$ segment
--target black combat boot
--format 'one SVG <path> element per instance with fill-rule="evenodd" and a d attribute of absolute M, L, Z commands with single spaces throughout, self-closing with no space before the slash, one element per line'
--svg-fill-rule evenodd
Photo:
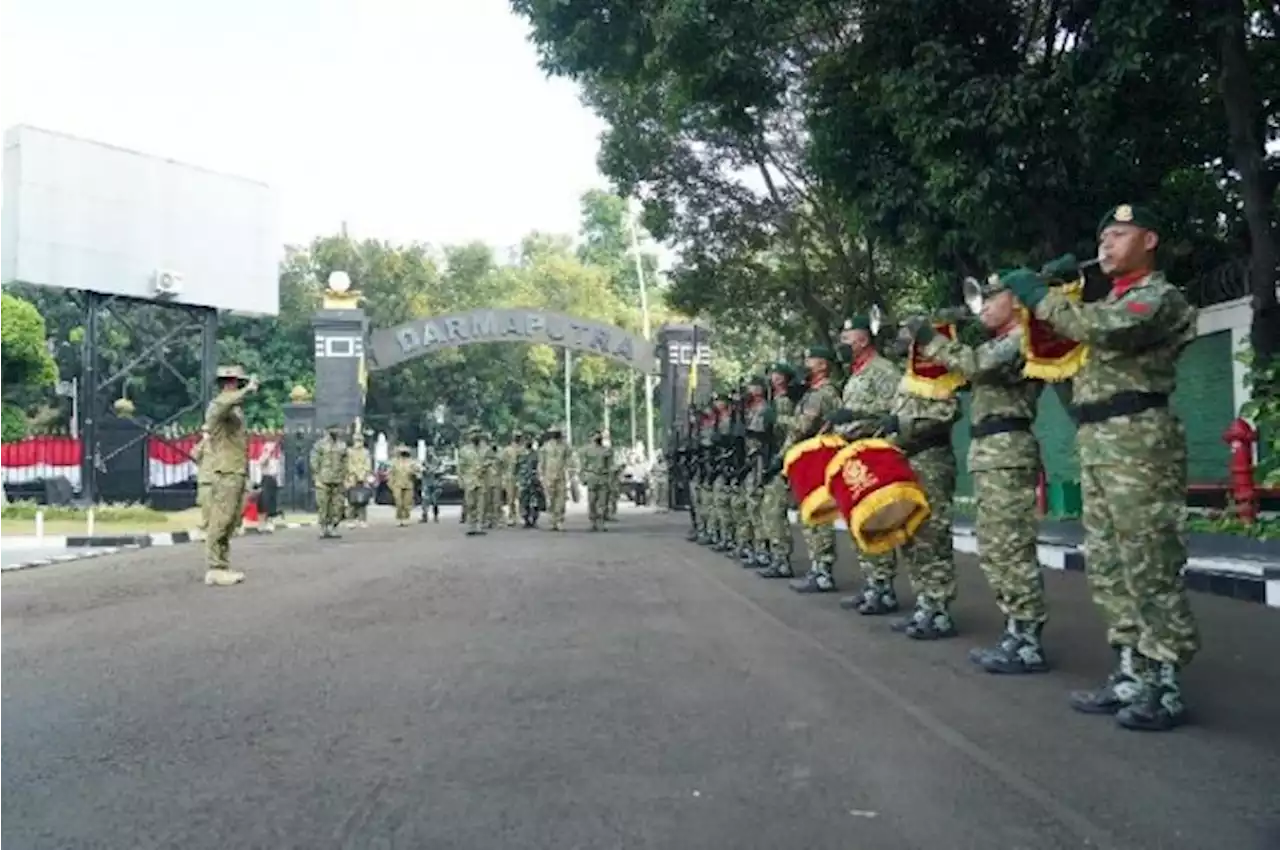
<path fill-rule="evenodd" d="M 743 567 L 749 569 L 753 569 L 757 567 L 756 558 L 756 551 L 751 546 L 742 546 L 738 553 L 738 560 Z"/>
<path fill-rule="evenodd" d="M 1144 659 L 1139 692 L 1133 700 L 1116 712 L 1117 723 L 1124 728 L 1137 731 L 1169 731 L 1187 722 L 1187 710 L 1182 699 L 1177 665 Z"/>
<path fill-rule="evenodd" d="M 1135 651 L 1129 647 L 1117 647 L 1118 660 L 1116 667 L 1100 688 L 1090 691 L 1074 691 L 1069 696 L 1069 703 L 1072 708 L 1080 712 L 1090 714 L 1115 714 L 1138 696 L 1141 689 L 1135 668 Z"/>
<path fill-rule="evenodd" d="M 1018 644 L 1017 620 L 1010 618 L 1006 620 L 1006 628 L 996 645 L 992 647 L 975 647 L 969 651 L 969 660 L 973 663 L 980 666 L 988 655 L 999 652 L 1008 652 Z"/>
<path fill-rule="evenodd" d="M 957 633 L 953 620 L 945 607 L 940 606 L 929 609 L 925 617 L 909 624 L 903 631 L 906 636 L 915 640 L 930 641 L 954 637 Z"/>
<path fill-rule="evenodd" d="M 773 560 L 769 547 L 766 545 L 757 549 L 754 556 L 755 560 L 755 566 L 758 568 L 767 568 L 772 564 Z"/>
<path fill-rule="evenodd" d="M 781 554 L 775 554 L 769 566 L 757 572 L 757 575 L 762 578 L 773 579 L 793 578 L 794 571 L 791 565 L 789 557 Z"/>
<path fill-rule="evenodd" d="M 791 582 L 789 586 L 794 592 L 805 594 L 829 593 L 837 590 L 829 565 L 814 563 L 806 575 Z"/>
<path fill-rule="evenodd" d="M 998 645 L 982 654 L 977 662 L 986 672 L 993 674 L 1015 675 L 1046 672 L 1050 669 L 1043 650 L 1041 638 L 1043 624 L 1038 622 L 1010 620 L 1007 633 Z"/>
<path fill-rule="evenodd" d="M 847 610 L 852 610 L 867 616 L 879 616 L 893 613 L 899 610 L 899 602 L 891 582 L 877 580 L 868 583 L 859 594 L 843 598 L 840 602 L 840 608 Z"/>
<path fill-rule="evenodd" d="M 696 527 L 692 527 L 686 534 L 686 540 L 689 542 L 699 542 L 699 532 Z"/>

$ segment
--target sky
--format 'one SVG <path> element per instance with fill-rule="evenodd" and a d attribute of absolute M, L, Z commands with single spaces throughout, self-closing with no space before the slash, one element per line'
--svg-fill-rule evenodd
<path fill-rule="evenodd" d="M 5 0 L 0 26 L 0 127 L 28 124 L 267 182 L 277 193 L 281 238 L 295 245 L 338 230 L 344 220 L 353 236 L 448 244 L 480 239 L 496 247 L 513 246 L 530 230 L 577 233 L 579 195 L 593 187 L 608 188 L 595 163 L 602 123 L 580 104 L 573 84 L 544 77 L 523 21 L 511 13 L 505 0 L 143 0 Z"/>

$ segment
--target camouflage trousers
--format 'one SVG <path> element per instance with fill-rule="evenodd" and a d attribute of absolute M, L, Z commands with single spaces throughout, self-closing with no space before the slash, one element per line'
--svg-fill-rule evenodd
<path fill-rule="evenodd" d="M 956 478 L 956 466 L 953 448 L 946 446 L 926 450 L 911 458 L 911 464 L 929 502 L 931 513 L 912 539 L 901 548 L 902 555 L 909 567 L 911 580 L 918 604 L 933 608 L 945 608 L 955 599 L 957 591 L 952 530 L 952 512 Z"/>
<path fill-rule="evenodd" d="M 327 528 L 337 527 L 342 521 L 346 506 L 345 496 L 342 485 L 338 483 L 329 484 L 323 483 L 317 483 L 315 487 L 318 521 L 321 526 Z"/>
<path fill-rule="evenodd" d="M 607 481 L 587 482 L 588 498 L 588 511 L 589 519 L 593 528 L 600 527 L 609 515 L 609 501 L 612 497 L 611 489 Z"/>
<path fill-rule="evenodd" d="M 1042 624 L 1047 618 L 1043 578 L 1037 554 L 1036 490 L 1038 470 L 1034 468 L 1006 468 L 972 472 L 976 507 L 976 529 L 979 564 L 992 590 L 999 608 L 1007 618 Z"/>
<path fill-rule="evenodd" d="M 606 513 L 604 518 L 611 519 L 616 518 L 621 491 L 621 473 L 615 473 L 608 479 L 605 500 Z"/>
<path fill-rule="evenodd" d="M 733 530 L 731 523 L 731 509 L 732 499 L 729 482 L 723 477 L 718 477 L 715 481 L 712 488 L 713 504 L 712 512 L 713 522 L 713 530 L 723 539 L 732 536 Z"/>
<path fill-rule="evenodd" d="M 483 524 L 486 511 L 486 503 L 487 488 L 479 484 L 466 484 L 463 495 L 464 499 L 463 509 L 469 531 L 479 530 Z"/>
<path fill-rule="evenodd" d="M 491 528 L 496 526 L 501 519 L 503 501 L 501 484 L 491 481 L 486 485 L 484 519 L 485 526 Z"/>
<path fill-rule="evenodd" d="M 716 528 L 713 520 L 714 504 L 714 493 L 712 485 L 708 483 L 698 483 L 695 490 L 697 497 L 697 521 L 699 532 L 711 533 Z"/>
<path fill-rule="evenodd" d="M 1081 469 L 1088 582 L 1094 599 L 1108 622 L 1107 640 L 1112 646 L 1134 648 L 1146 658 L 1186 666 L 1199 650 L 1198 628 L 1187 597 L 1182 571 L 1188 558 L 1184 536 L 1186 479 L 1185 458 L 1165 464 L 1134 462 L 1121 466 L 1088 466 Z"/>
<path fill-rule="evenodd" d="M 761 489 L 761 496 L 758 532 L 769 544 L 771 551 L 775 556 L 789 558 L 793 549 L 792 531 L 789 518 L 790 494 L 785 480 L 780 475 L 775 477 Z"/>
<path fill-rule="evenodd" d="M 757 548 L 762 548 L 767 541 L 759 522 L 763 497 L 763 490 L 757 483 L 749 479 L 738 486 L 735 514 L 737 521 L 736 538 L 740 545 Z"/>
<path fill-rule="evenodd" d="M 544 487 L 552 528 L 558 528 L 563 525 L 565 516 L 567 496 L 567 484 L 563 475 L 549 477 L 544 479 Z"/>
<path fill-rule="evenodd" d="M 230 540 L 239 526 L 242 516 L 242 508 L 247 482 L 246 475 L 231 473 L 213 473 L 208 483 L 202 508 L 207 522 L 206 535 L 206 560 L 208 569 L 230 569 L 229 556 Z"/>
<path fill-rule="evenodd" d="M 508 525 L 514 525 L 519 514 L 519 491 L 517 479 L 514 477 L 507 477 L 503 483 L 503 490 L 505 505 L 506 520 Z"/>
<path fill-rule="evenodd" d="M 828 569 L 834 566 L 836 559 L 836 530 L 834 525 L 810 526 L 802 523 L 802 535 L 809 553 L 811 563 Z"/>

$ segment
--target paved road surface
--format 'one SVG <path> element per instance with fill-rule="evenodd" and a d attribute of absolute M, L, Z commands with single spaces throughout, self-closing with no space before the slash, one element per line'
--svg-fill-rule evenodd
<path fill-rule="evenodd" d="M 11 548 L 0 546 L 0 569 L 12 569 L 22 564 L 73 554 L 95 554 L 102 550 L 92 547 L 80 547 L 73 550 L 66 547 L 41 547 L 23 548 L 17 547 Z"/>
<path fill-rule="evenodd" d="M 1280 846 L 1280 616 L 1259 606 L 1198 597 L 1209 646 L 1188 677 L 1201 725 L 1164 736 L 1124 733 L 1106 719 L 1078 717 L 1063 707 L 1064 691 L 1093 682 L 1106 660 L 1079 575 L 1049 576 L 1061 671 L 1032 679 L 993 679 L 968 668 L 968 640 L 916 645 L 837 608 L 834 598 L 801 598 L 681 539 L 681 519 L 632 514 L 609 535 L 503 532 L 468 541 L 456 524 L 350 531 L 342 542 L 322 544 L 306 529 L 234 542 L 251 582 L 229 591 L 201 586 L 198 546 L 155 548 L 3 577 L 3 839 L 6 850 L 201 848 L 569 848 L 1049 850 L 1079 847 L 1249 850 Z M 967 558 L 960 618 L 975 641 L 995 635 L 999 623 Z"/>

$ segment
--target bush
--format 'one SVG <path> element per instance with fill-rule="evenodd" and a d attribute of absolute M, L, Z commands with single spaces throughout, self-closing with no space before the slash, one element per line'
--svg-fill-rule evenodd
<path fill-rule="evenodd" d="M 2 420 L 0 420 L 0 438 L 5 443 L 16 442 L 27 436 L 28 430 L 28 421 L 25 413 L 21 408 L 13 404 L 5 403 L 2 409 Z"/>
<path fill-rule="evenodd" d="M 13 520 L 33 520 L 38 511 L 43 511 L 46 520 L 87 520 L 87 509 L 73 506 L 48 506 L 29 501 L 15 501 L 4 505 L 0 512 L 0 517 Z M 165 523 L 168 518 L 166 514 L 145 505 L 132 503 L 98 505 L 94 507 L 95 522 L 123 523 L 145 521 L 151 523 Z"/>

